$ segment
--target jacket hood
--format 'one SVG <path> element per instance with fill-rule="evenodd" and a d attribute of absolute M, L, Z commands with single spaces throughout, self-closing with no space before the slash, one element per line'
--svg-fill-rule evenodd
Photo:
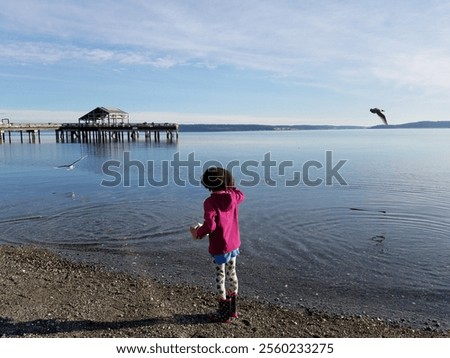
<path fill-rule="evenodd" d="M 233 199 L 232 195 L 228 192 L 224 191 L 219 191 L 221 192 L 216 192 L 212 193 L 211 197 L 212 197 L 215 204 L 221 211 L 228 211 L 232 208 L 233 204 Z"/>

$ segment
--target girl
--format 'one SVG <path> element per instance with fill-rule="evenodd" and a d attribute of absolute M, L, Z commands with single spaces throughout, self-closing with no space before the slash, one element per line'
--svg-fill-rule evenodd
<path fill-rule="evenodd" d="M 232 317 L 237 318 L 236 302 L 238 291 L 238 281 L 236 273 L 236 258 L 239 254 L 240 240 L 240 236 L 238 220 L 238 205 L 244 200 L 245 196 L 239 189 L 235 188 L 234 179 L 229 171 L 219 167 L 210 167 L 204 173 L 202 179 L 202 185 L 212 193 L 204 202 L 204 221 L 203 225 L 190 228 L 191 233 L 194 238 L 200 239 L 209 234 L 209 253 L 213 256 L 216 267 L 216 284 L 217 296 L 219 303 L 219 308 L 217 314 L 212 318 L 217 321 L 226 322 Z M 225 287 L 225 280 L 227 279 L 229 286 L 228 292 Z"/>

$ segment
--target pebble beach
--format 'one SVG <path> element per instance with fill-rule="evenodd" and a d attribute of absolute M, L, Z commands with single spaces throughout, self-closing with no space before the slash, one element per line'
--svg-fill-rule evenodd
<path fill-rule="evenodd" d="M 216 309 L 213 294 L 203 288 L 177 284 L 169 285 L 150 278 L 109 271 L 105 268 L 71 261 L 54 252 L 38 247 L 1 245 L 0 253 L 0 337 L 131 337 L 176 338 L 227 337 L 318 338 L 409 337 L 450 337 L 450 332 L 428 327 L 419 330 L 397 322 L 385 322 L 380 319 L 363 316 L 346 316 L 330 314 L 307 309 L 290 309 L 242 297 L 239 302 L 239 317 L 228 323 L 211 323 L 207 316 Z"/>

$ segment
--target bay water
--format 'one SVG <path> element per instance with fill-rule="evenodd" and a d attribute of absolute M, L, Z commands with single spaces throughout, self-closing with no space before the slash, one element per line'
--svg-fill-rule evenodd
<path fill-rule="evenodd" d="M 43 133 L 39 144 L 22 143 L 13 136 L 12 143 L 0 143 L 0 244 L 31 244 L 48 248 L 78 260 L 154 277 L 169 283 L 178 282 L 212 288 L 214 273 L 206 239 L 197 243 L 190 238 L 188 227 L 202 220 L 204 199 L 210 194 L 200 184 L 201 173 L 212 164 L 230 168 L 247 199 L 240 207 L 241 253 L 237 261 L 241 295 L 289 306 L 299 306 L 342 314 L 368 315 L 396 321 L 406 320 L 413 325 L 450 328 L 450 129 L 347 130 L 181 133 L 178 141 L 157 143 L 145 140 L 101 143 L 56 143 L 53 133 Z M 70 170 L 58 167 L 84 157 Z"/>

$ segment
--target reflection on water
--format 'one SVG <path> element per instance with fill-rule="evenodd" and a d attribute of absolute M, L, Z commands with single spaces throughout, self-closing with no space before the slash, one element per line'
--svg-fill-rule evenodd
<path fill-rule="evenodd" d="M 292 161 L 293 167 L 281 176 L 277 166 L 272 167 L 270 174 L 276 185 L 271 187 L 264 179 L 264 168 L 256 168 L 262 179 L 257 185 L 243 188 L 247 196 L 240 213 L 243 243 L 239 266 L 244 293 L 262 295 L 289 304 L 328 304 L 342 310 L 360 309 L 389 317 L 407 310 L 419 320 L 434 317 L 444 324 L 449 321 L 446 302 L 450 289 L 450 194 L 448 190 L 450 182 L 448 131 L 420 130 L 355 130 L 347 131 L 270 132 L 256 133 L 183 133 L 177 143 L 129 142 L 94 144 L 56 144 L 50 141 L 39 144 L 0 145 L 0 183 L 4 189 L 0 206 L 0 241 L 6 243 L 30 243 L 49 246 L 113 266 L 119 265 L 143 272 L 150 271 L 164 277 L 196 284 L 210 284 L 209 261 L 206 242 L 192 243 L 186 227 L 202 219 L 202 202 L 208 194 L 203 187 L 190 185 L 176 186 L 172 177 L 167 187 L 137 186 L 138 169 L 130 172 L 134 178 L 128 186 L 105 187 L 100 184 L 106 178 L 101 166 L 108 160 L 123 161 L 125 151 L 133 161 L 148 162 L 171 161 L 177 153 L 184 160 L 192 152 L 201 163 L 213 159 L 224 164 L 252 160 L 260 163 L 268 152 L 274 161 Z M 308 161 L 324 163 L 326 151 L 332 151 L 334 164 L 342 159 L 347 161 L 340 171 L 348 185 L 333 184 L 308 187 L 303 182 L 293 187 L 285 187 L 286 178 Z M 55 170 L 53 166 L 73 161 L 85 155 L 89 155 L 71 171 Z M 249 178 L 235 167 L 234 174 L 238 180 Z M 318 170 L 310 173 L 319 177 L 324 173 Z M 264 290 L 263 285 L 271 285 L 271 293 Z M 196 177 L 203 171 L 200 166 L 195 171 Z"/>

